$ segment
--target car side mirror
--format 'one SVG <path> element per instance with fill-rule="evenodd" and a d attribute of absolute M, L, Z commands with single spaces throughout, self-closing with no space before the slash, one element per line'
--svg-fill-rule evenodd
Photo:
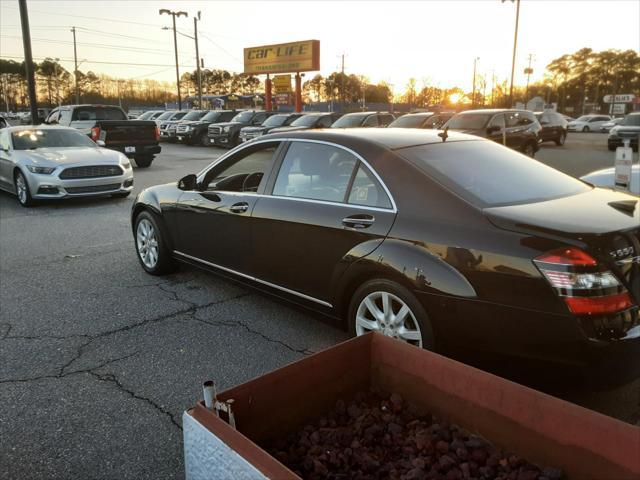
<path fill-rule="evenodd" d="M 194 174 L 189 174 L 179 180 L 177 186 L 179 190 L 186 191 L 192 191 L 198 189 L 198 185 L 197 176 Z"/>
<path fill-rule="evenodd" d="M 105 141 L 103 140 L 97 140 L 96 143 L 99 147 L 105 147 L 106 145 Z"/>

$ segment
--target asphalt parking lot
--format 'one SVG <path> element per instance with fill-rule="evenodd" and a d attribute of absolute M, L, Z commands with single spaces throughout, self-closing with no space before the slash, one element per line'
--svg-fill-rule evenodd
<path fill-rule="evenodd" d="M 0 406 L 0 478 L 76 478 L 161 479 L 182 477 L 181 413 L 201 396 L 201 381 L 214 378 L 222 390 L 348 338 L 348 334 L 329 321 L 249 289 L 186 266 L 172 276 L 161 278 L 145 275 L 136 258 L 128 215 L 134 198 L 63 201 L 24 210 L 12 196 L 0 192 Z M 607 150 L 605 134 L 570 134 L 564 148 L 545 143 L 536 158 L 574 176 L 613 165 L 613 154 Z M 175 181 L 187 173 L 195 173 L 225 151 L 216 149 L 163 144 L 163 152 L 148 170 L 135 169 L 136 193 L 147 186 Z M 573 402 L 635 424 L 640 417 L 640 381 L 609 391 L 593 391 L 579 385 L 547 388 Z"/>

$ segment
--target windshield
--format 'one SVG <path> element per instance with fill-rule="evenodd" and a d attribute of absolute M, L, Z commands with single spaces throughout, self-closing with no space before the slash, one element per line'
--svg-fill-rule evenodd
<path fill-rule="evenodd" d="M 255 113 L 251 111 L 246 111 L 239 113 L 235 116 L 232 118 L 231 122 L 233 122 L 248 123 L 254 115 Z"/>
<path fill-rule="evenodd" d="M 111 120 L 126 120 L 128 119 L 122 110 L 116 107 L 82 107 L 78 108 L 75 108 L 73 112 L 72 120 L 77 121 Z"/>
<path fill-rule="evenodd" d="M 484 128 L 494 114 L 480 113 L 467 113 L 465 114 L 460 114 L 453 117 L 447 122 L 446 126 L 455 130 L 478 130 Z"/>
<path fill-rule="evenodd" d="M 358 115 L 346 115 L 342 117 L 332 124 L 330 128 L 339 128 L 358 127 L 362 124 L 363 120 L 369 116 L 369 114 L 360 114 Z"/>
<path fill-rule="evenodd" d="M 274 115 L 265 120 L 262 124 L 262 126 L 269 127 L 277 127 L 283 125 L 287 119 L 288 119 L 289 115 Z"/>
<path fill-rule="evenodd" d="M 180 112 L 176 112 L 171 116 L 170 120 L 179 120 L 183 118 L 187 113 L 188 112 L 181 111 Z"/>
<path fill-rule="evenodd" d="M 316 123 L 321 116 L 317 115 L 303 115 L 295 120 L 289 125 L 294 126 L 303 126 L 307 127 L 312 126 Z"/>
<path fill-rule="evenodd" d="M 630 126 L 640 126 L 640 114 L 635 114 L 633 115 L 627 115 L 619 124 L 619 125 Z"/>
<path fill-rule="evenodd" d="M 539 202 L 572 195 L 588 191 L 591 187 L 576 179 L 519 153 L 490 141 L 464 141 L 405 148 L 397 151 L 432 178 L 470 203 L 481 208 L 508 205 Z"/>
<path fill-rule="evenodd" d="M 153 111 L 149 111 L 145 112 L 136 118 L 139 120 L 146 120 L 153 116 L 155 112 Z"/>
<path fill-rule="evenodd" d="M 97 147 L 95 143 L 85 135 L 75 130 L 59 129 L 35 129 L 31 130 L 22 130 L 12 133 L 12 137 L 13 145 L 15 150 L 25 150 L 41 148 L 82 147 Z"/>
<path fill-rule="evenodd" d="M 189 121 L 190 120 L 198 120 L 202 118 L 206 113 L 209 113 L 205 110 L 201 110 L 203 111 L 192 111 L 187 113 L 183 118 L 183 120 Z"/>
<path fill-rule="evenodd" d="M 201 118 L 202 121 L 211 122 L 215 122 L 221 117 L 222 113 L 219 111 L 211 111 L 205 115 Z"/>
<path fill-rule="evenodd" d="M 428 116 L 424 115 L 406 115 L 397 119 L 390 124 L 389 127 L 406 128 L 419 128 Z"/>
<path fill-rule="evenodd" d="M 165 120 L 171 117 L 175 112 L 170 111 L 162 113 L 158 118 L 157 116 L 157 120 Z"/>

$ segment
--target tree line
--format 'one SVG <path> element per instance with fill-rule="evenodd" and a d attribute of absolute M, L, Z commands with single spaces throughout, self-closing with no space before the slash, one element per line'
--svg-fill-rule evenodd
<path fill-rule="evenodd" d="M 555 102 L 560 111 L 580 112 L 606 108 L 601 98 L 606 94 L 621 93 L 640 93 L 640 55 L 634 50 L 607 50 L 596 52 L 589 48 L 583 48 L 572 54 L 564 54 L 547 65 L 542 80 L 525 87 L 515 87 L 513 102 L 525 102 L 535 96 L 540 96 L 548 103 Z M 459 104 L 489 107 L 508 107 L 510 102 L 507 79 L 500 80 L 482 75 L 477 75 L 475 95 L 456 86 L 444 88 L 435 85 L 426 77 L 420 83 L 414 78 L 409 79 L 402 93 L 394 96 L 391 85 L 385 82 L 371 83 L 366 76 L 334 72 L 326 76 L 318 74 L 303 82 L 303 95 L 305 103 L 336 101 L 348 103 L 379 103 L 402 102 L 419 108 L 440 107 L 454 107 Z M 156 106 L 177 100 L 174 83 L 140 78 L 120 79 L 88 71 L 78 71 L 77 78 L 80 101 L 84 103 L 106 103 L 127 106 Z M 75 77 L 52 58 L 48 58 L 35 65 L 38 104 L 51 106 L 75 102 Z M 201 74 L 203 93 L 211 95 L 230 94 L 249 94 L 263 91 L 265 85 L 258 77 L 219 69 L 202 69 Z M 26 108 L 28 101 L 24 62 L 0 59 L 0 105 L 11 110 Z M 197 72 L 184 72 L 180 78 L 183 97 L 197 94 Z"/>

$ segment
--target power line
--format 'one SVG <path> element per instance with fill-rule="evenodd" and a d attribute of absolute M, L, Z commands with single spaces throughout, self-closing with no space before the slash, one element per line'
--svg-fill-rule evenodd
<path fill-rule="evenodd" d="M 234 55 L 218 44 L 206 35 L 201 32 L 200 31 L 201 36 L 210 42 L 215 46 L 234 59 L 239 62 L 244 62 L 240 58 Z"/>
<path fill-rule="evenodd" d="M 91 60 L 83 60 L 84 63 L 97 64 L 117 65 L 136 66 L 143 66 L 166 67 L 173 67 L 176 65 L 158 64 L 144 63 L 114 62 Z M 25 58 L 21 55 L 1 55 L 0 58 L 17 59 L 22 59 Z M 52 59 L 52 57 L 34 57 L 34 59 L 41 60 Z M 73 61 L 73 58 L 61 58 L 60 61 Z M 189 68 L 196 68 L 196 66 L 187 65 L 183 65 L 184 67 Z"/>

